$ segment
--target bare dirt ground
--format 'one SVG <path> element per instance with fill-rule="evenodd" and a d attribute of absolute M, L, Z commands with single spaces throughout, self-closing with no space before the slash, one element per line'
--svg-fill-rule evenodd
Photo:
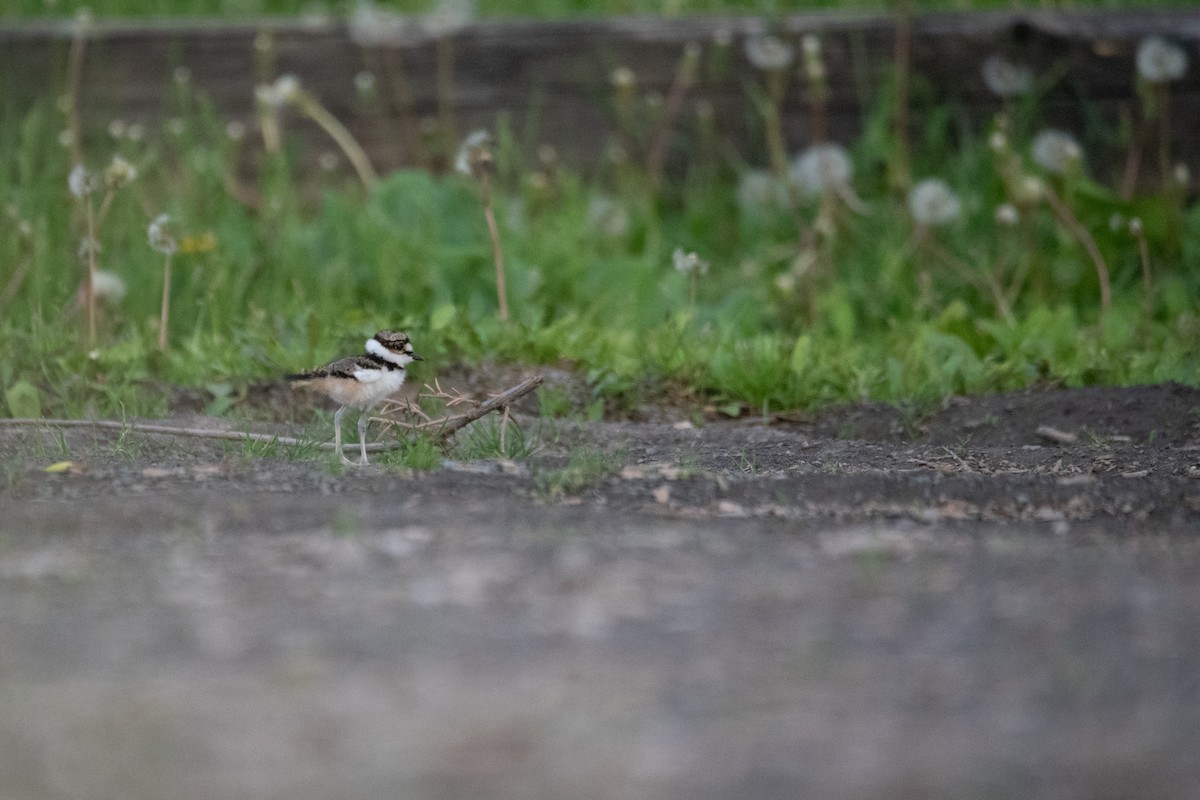
<path fill-rule="evenodd" d="M 540 449 L 519 461 L 450 462 L 432 471 L 332 468 L 329 455 L 250 454 L 240 445 L 115 432 L 0 429 L 0 798 L 860 798 L 1200 798 L 1200 394 L 1200 389 L 1169 385 L 1120 389 L 1050 390 L 957 400 L 927 414 L 869 405 L 763 420 L 687 425 L 684 412 L 650 407 L 628 422 L 521 421 Z M 1036 432 L 1042 425 L 1077 437 L 1059 444 Z M 43 468 L 66 457 L 75 468 L 51 475 Z"/>

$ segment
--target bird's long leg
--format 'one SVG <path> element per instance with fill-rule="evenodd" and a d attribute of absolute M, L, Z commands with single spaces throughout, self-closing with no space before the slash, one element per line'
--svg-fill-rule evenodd
<path fill-rule="evenodd" d="M 342 418 L 347 406 L 341 406 L 335 413 L 334 421 L 335 435 L 335 448 L 342 463 L 352 464 L 353 462 L 346 458 L 343 452 L 341 440 L 341 426 Z"/>
<path fill-rule="evenodd" d="M 359 463 L 361 465 L 367 465 L 368 461 L 366 448 L 365 437 L 368 415 L 368 410 L 364 409 L 360 415 L 357 425 L 359 436 L 361 457 Z"/>

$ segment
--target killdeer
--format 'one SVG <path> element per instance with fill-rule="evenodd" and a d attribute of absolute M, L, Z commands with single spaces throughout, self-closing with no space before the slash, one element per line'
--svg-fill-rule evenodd
<path fill-rule="evenodd" d="M 341 420 L 347 408 L 358 408 L 361 413 L 357 424 L 361 454 L 358 465 L 368 464 L 365 439 L 368 411 L 400 388 L 406 377 L 406 364 L 424 359 L 414 353 L 411 342 L 405 332 L 381 331 L 366 341 L 364 354 L 339 359 L 309 371 L 285 376 L 294 388 L 310 387 L 324 394 L 341 405 L 334 416 L 335 446 L 342 463 L 353 464 L 343 454 L 341 440 Z"/>

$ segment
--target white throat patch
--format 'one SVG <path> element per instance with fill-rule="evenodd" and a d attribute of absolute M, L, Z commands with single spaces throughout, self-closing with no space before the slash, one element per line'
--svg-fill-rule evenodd
<path fill-rule="evenodd" d="M 386 348 L 373 338 L 367 340 L 365 347 L 367 353 L 375 355 L 395 365 L 402 367 L 413 361 L 412 356 L 404 353 L 397 353 Z"/>

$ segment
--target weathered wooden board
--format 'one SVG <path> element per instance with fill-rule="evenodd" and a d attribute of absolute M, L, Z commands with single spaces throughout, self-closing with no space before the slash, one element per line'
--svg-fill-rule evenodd
<path fill-rule="evenodd" d="M 666 94 L 685 44 L 703 45 L 700 78 L 680 119 L 676 158 L 696 129 L 695 101 L 701 97 L 713 105 L 718 132 L 747 163 L 763 163 L 763 147 L 750 87 L 763 83 L 742 52 L 745 37 L 768 28 L 795 41 L 806 32 L 820 35 L 830 79 L 829 129 L 832 139 L 846 142 L 861 133 L 864 112 L 874 106 L 892 64 L 895 20 L 891 17 L 810 14 L 770 21 L 746 17 L 636 18 L 556 22 L 503 21 L 471 24 L 453 36 L 455 114 L 458 132 L 494 125 L 503 114 L 527 151 L 544 142 L 554 145 L 568 163 L 595 165 L 615 131 L 611 70 L 624 66 L 634 71 L 640 92 Z M 375 71 L 381 95 L 391 99 L 393 91 L 379 51 L 363 49 L 352 41 L 344 21 L 328 19 L 245 22 L 97 23 L 87 48 L 83 73 L 82 109 L 90 147 L 99 147 L 110 119 L 138 120 L 154 132 L 171 112 L 174 69 L 188 67 L 192 85 L 211 99 L 220 116 L 254 123 L 254 86 L 261 74 L 254 40 L 262 31 L 272 34 L 275 73 L 294 73 L 364 144 L 381 171 L 413 161 L 413 153 L 391 101 L 384 107 L 358 99 L 354 77 L 363 70 Z M 992 52 L 1004 52 L 1047 73 L 1062 71 L 1042 102 L 1046 117 L 1081 133 L 1088 118 L 1111 122 L 1137 105 L 1133 55 L 1141 37 L 1161 33 L 1188 47 L 1193 61 L 1185 78 L 1172 85 L 1174 153 L 1200 173 L 1200 48 L 1200 11 L 1176 10 L 1149 12 L 1055 12 L 936 14 L 912 20 L 913 124 L 919 124 L 925 111 L 948 104 L 980 130 L 1000 104 L 984 87 L 979 65 Z M 48 92 L 62 92 L 72 28 L 69 23 L 0 26 L 0 83 L 10 109 L 19 109 Z M 426 34 L 414 32 L 399 47 L 417 115 L 431 119 L 437 116 L 437 43 Z M 796 151 L 809 141 L 811 124 L 801 82 L 794 78 L 786 100 L 784 124 L 788 147 Z M 313 125 L 290 119 L 288 131 L 298 133 L 306 157 L 334 148 Z"/>

